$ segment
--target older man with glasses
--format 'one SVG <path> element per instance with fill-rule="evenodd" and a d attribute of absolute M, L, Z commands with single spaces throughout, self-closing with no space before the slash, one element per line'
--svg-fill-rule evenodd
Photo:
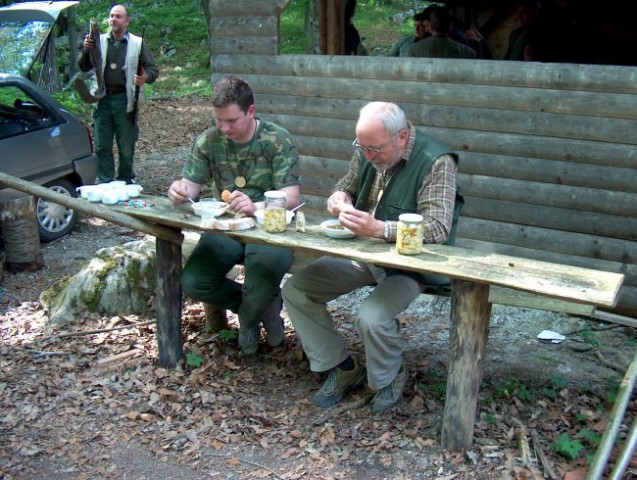
<path fill-rule="evenodd" d="M 307 266 L 287 281 L 282 292 L 286 308 L 314 372 L 328 372 L 327 380 L 311 400 L 315 405 L 326 408 L 340 402 L 347 392 L 367 382 L 376 393 L 372 401 L 372 414 L 390 410 L 399 402 L 408 378 L 408 371 L 404 364 L 398 316 L 428 286 L 439 286 L 449 279 L 390 269 L 339 258 L 324 257 Z M 361 109 L 356 128 L 355 151 L 347 174 L 338 181 L 327 203 L 327 211 L 338 217 L 341 224 L 360 236 L 382 239 L 388 243 L 396 242 L 398 217 L 403 213 L 418 213 L 424 217 L 424 243 L 452 243 L 461 202 L 456 186 L 457 157 L 451 150 L 416 129 L 407 119 L 403 110 L 393 103 L 371 102 Z M 359 306 L 356 327 L 365 349 L 365 367 L 357 355 L 351 353 L 337 331 L 325 303 L 364 285 L 375 287 Z"/>

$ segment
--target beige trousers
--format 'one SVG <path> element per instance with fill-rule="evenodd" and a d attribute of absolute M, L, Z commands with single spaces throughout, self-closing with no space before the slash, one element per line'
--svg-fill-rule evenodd
<path fill-rule="evenodd" d="M 376 286 L 373 290 L 361 303 L 356 321 L 356 329 L 365 348 L 365 359 L 369 387 L 373 390 L 379 390 L 392 382 L 402 365 L 402 344 L 397 316 L 423 291 L 423 284 L 411 276 L 385 270 L 376 266 L 338 258 L 322 257 L 288 279 L 282 290 L 283 300 L 291 321 L 300 339 L 313 371 L 320 372 L 332 369 L 346 359 L 349 354 L 347 346 L 337 331 L 325 304 L 343 294 L 364 286 Z"/>

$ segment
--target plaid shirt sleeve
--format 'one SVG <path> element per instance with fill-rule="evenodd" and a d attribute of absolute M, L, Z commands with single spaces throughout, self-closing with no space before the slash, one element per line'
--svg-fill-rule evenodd
<path fill-rule="evenodd" d="M 441 244 L 446 241 L 452 228 L 454 207 L 456 191 L 456 181 L 457 165 L 452 155 L 441 155 L 434 163 L 431 171 L 426 178 L 418 193 L 418 209 L 424 220 L 424 233 L 423 237 L 424 243 Z M 388 221 L 389 233 L 388 242 L 395 242 L 397 237 L 397 221 Z"/>
<path fill-rule="evenodd" d="M 343 177 L 337 182 L 332 191 L 332 194 L 336 192 L 342 191 L 347 193 L 352 200 L 356 195 L 357 191 L 357 182 L 359 167 L 359 157 L 356 152 L 351 159 L 349 169 L 345 176 Z"/>

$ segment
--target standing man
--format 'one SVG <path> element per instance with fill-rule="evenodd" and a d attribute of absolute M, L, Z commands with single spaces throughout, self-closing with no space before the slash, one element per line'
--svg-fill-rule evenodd
<path fill-rule="evenodd" d="M 300 204 L 300 188 L 296 171 L 298 159 L 297 147 L 287 130 L 275 124 L 262 120 L 255 116 L 254 96 L 250 87 L 241 77 L 227 76 L 218 81 L 214 88 L 212 102 L 216 126 L 209 128 L 196 139 L 183 169 L 182 179 L 172 182 L 167 195 L 175 205 L 196 197 L 206 182 L 212 180 L 218 196 L 224 190 L 233 190 L 228 200 L 232 211 L 250 216 L 258 209 L 264 209 L 264 191 L 279 190 L 286 192 L 287 208 L 292 208 Z M 182 285 L 184 293 L 217 309 L 228 309 L 238 314 L 240 326 L 238 341 L 243 353 L 249 355 L 258 351 L 261 323 L 266 331 L 269 345 L 273 347 L 282 344 L 284 337 L 283 321 L 280 315 L 281 307 L 280 284 L 293 259 L 293 250 L 265 245 L 245 244 L 227 237 L 204 232 L 187 262 L 182 275 Z M 244 284 L 227 279 L 226 275 L 237 263 L 245 266 Z"/>
<path fill-rule="evenodd" d="M 408 378 L 408 372 L 404 364 L 397 316 L 429 285 L 439 285 L 449 279 L 385 268 L 341 258 L 322 257 L 288 279 L 283 288 L 283 299 L 291 321 L 301 341 L 313 372 L 329 372 L 327 380 L 311 400 L 315 405 L 326 408 L 338 403 L 348 391 L 367 382 L 372 390 L 377 392 L 372 401 L 372 413 L 379 413 L 393 408 L 399 401 Z M 424 218 L 424 242 L 429 243 L 453 243 L 454 228 L 460 202 L 456 202 L 456 183 L 457 157 L 452 151 L 416 129 L 408 122 L 402 109 L 393 103 L 373 102 L 362 108 L 356 127 L 355 152 L 346 175 L 338 181 L 327 203 L 327 210 L 338 217 L 342 225 L 360 236 L 382 239 L 390 244 L 396 241 L 398 216 L 403 213 L 420 213 Z M 361 286 L 376 286 L 359 307 L 356 327 L 365 349 L 366 369 L 357 356 L 349 352 L 326 308 L 326 303 Z"/>
<path fill-rule="evenodd" d="M 115 179 L 133 183 L 135 178 L 133 163 L 135 144 L 138 138 L 139 129 L 136 120 L 135 89 L 147 83 L 153 83 L 158 77 L 159 73 L 149 49 L 141 37 L 128 32 L 130 18 L 128 10 L 122 5 L 116 5 L 110 10 L 109 17 L 110 33 L 100 35 L 100 45 L 95 45 L 89 34 L 84 38 L 83 49 L 78 61 L 80 69 L 85 72 L 97 67 L 91 63 L 90 50 L 99 47 L 102 53 L 102 68 L 106 90 L 105 96 L 100 99 L 94 112 L 94 132 L 95 150 L 99 160 L 98 175 L 98 183 L 106 183 Z M 119 163 L 116 176 L 115 161 L 113 151 L 113 141 L 115 137 L 119 154 Z M 141 73 L 138 75 L 138 65 L 141 65 Z"/>

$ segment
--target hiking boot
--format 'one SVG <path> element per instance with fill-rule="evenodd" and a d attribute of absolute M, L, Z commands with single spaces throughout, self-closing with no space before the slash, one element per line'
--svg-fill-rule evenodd
<path fill-rule="evenodd" d="M 372 401 L 372 413 L 374 414 L 384 412 L 391 409 L 398 404 L 402 396 L 402 394 L 408 378 L 408 372 L 403 362 L 399 371 L 393 381 L 388 385 L 377 392 Z"/>
<path fill-rule="evenodd" d="M 312 398 L 312 403 L 317 406 L 324 408 L 330 407 L 341 401 L 344 395 L 351 390 L 357 387 L 365 384 L 366 376 L 366 371 L 365 367 L 361 365 L 359 360 L 356 356 L 352 356 L 354 363 L 354 368 L 351 370 L 346 370 L 336 367 L 330 370 L 328 378 L 317 393 Z"/>
<path fill-rule="evenodd" d="M 246 328 L 240 327 L 239 332 L 238 338 L 238 342 L 244 355 L 251 355 L 257 352 L 259 344 L 260 327 L 259 326 L 251 328 Z"/>
<path fill-rule="evenodd" d="M 228 321 L 225 309 L 216 308 L 209 304 L 203 302 L 203 306 L 205 315 L 205 325 L 206 331 L 211 333 L 215 333 L 228 328 Z"/>
<path fill-rule="evenodd" d="M 284 340 L 284 323 L 280 314 L 282 307 L 282 299 L 280 293 L 268 308 L 262 317 L 261 322 L 266 332 L 268 344 L 271 347 L 276 347 L 282 344 Z"/>

